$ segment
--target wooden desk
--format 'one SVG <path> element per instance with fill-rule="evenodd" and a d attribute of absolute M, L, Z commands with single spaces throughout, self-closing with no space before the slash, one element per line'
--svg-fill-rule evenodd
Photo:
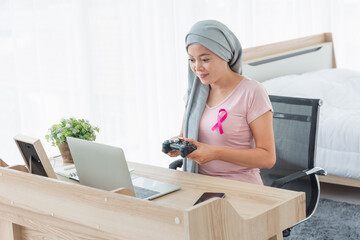
<path fill-rule="evenodd" d="M 183 189 L 151 201 L 143 200 L 124 195 L 87 187 L 59 180 L 46 178 L 0 167 L 0 239 L 78 239 L 186 239 L 190 240 L 249 239 L 282 239 L 281 231 L 291 226 L 305 218 L 305 194 L 303 193 L 272 188 L 212 177 L 178 171 L 135 163 L 129 163 L 129 168 L 135 168 L 135 174 L 180 185 Z M 223 192 L 227 193 L 225 199 L 212 199 L 195 206 L 191 206 L 204 191 Z"/>

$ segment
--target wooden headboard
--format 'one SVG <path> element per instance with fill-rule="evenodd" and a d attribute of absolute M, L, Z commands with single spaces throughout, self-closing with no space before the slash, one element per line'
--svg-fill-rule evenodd
<path fill-rule="evenodd" d="M 281 42 L 245 49 L 243 51 L 243 75 L 255 80 L 262 82 L 273 78 L 291 74 L 298 74 L 321 69 L 332 68 L 336 68 L 336 63 L 332 35 L 331 33 L 322 33 L 324 34 L 315 35 Z"/>

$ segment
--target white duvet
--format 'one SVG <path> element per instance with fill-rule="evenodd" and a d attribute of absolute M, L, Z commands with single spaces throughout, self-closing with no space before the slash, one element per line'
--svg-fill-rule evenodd
<path fill-rule="evenodd" d="M 262 83 L 270 95 L 276 95 L 300 97 L 313 98 L 319 98 L 323 100 L 323 104 L 320 108 L 320 114 L 318 131 L 316 161 L 316 165 L 325 169 L 329 174 L 360 179 L 360 72 L 342 69 L 327 69 L 298 75 L 289 75 L 272 79 Z"/>

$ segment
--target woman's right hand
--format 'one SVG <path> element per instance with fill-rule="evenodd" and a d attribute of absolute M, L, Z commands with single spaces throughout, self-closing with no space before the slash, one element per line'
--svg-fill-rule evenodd
<path fill-rule="evenodd" d="M 166 154 L 171 157 L 176 157 L 180 155 L 180 154 L 179 150 L 172 150 Z M 176 141 L 180 138 L 182 137 L 180 136 L 176 136 L 174 137 L 173 137 L 169 140 L 173 140 Z"/>
<path fill-rule="evenodd" d="M 176 157 L 180 155 L 180 152 L 177 150 L 172 150 L 166 154 L 171 157 Z"/>

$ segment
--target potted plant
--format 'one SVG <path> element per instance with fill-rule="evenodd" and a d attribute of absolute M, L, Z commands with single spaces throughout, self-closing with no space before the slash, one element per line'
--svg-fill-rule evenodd
<path fill-rule="evenodd" d="M 46 140 L 52 143 L 53 146 L 58 146 L 62 157 L 64 162 L 69 163 L 73 163 L 72 157 L 67 143 L 66 141 L 66 137 L 71 137 L 78 138 L 91 141 L 94 141 L 96 138 L 95 132 L 99 132 L 99 128 L 90 124 L 88 120 L 82 119 L 68 118 L 70 119 L 61 119 L 60 124 L 55 124 L 48 130 L 48 134 L 45 135 Z"/>

